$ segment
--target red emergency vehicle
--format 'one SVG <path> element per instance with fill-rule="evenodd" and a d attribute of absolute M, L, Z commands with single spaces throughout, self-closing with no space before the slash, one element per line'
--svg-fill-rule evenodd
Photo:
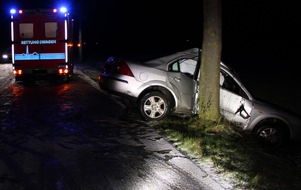
<path fill-rule="evenodd" d="M 30 78 L 38 79 L 46 77 L 49 78 L 58 78 L 64 81 L 68 81 L 73 73 L 73 63 L 71 63 L 71 57 L 70 47 L 68 47 L 68 43 L 72 43 L 71 26 L 69 13 L 63 8 L 57 9 L 52 9 L 17 10 L 11 10 L 11 30 L 12 52 L 12 57 L 13 71 L 16 81 L 21 81 Z"/>

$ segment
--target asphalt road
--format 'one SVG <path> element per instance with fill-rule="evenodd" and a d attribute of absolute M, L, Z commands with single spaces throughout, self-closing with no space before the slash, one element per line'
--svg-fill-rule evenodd
<path fill-rule="evenodd" d="M 15 83 L 10 71 L 12 65 L 0 65 L 0 106 L 0 120 L 1 124 L 0 139 L 0 190 L 23 190 L 27 189 L 62 190 L 127 189 L 131 190 L 138 189 L 205 189 L 233 189 L 231 184 L 225 176 L 217 174 L 210 163 L 200 163 L 180 152 L 155 129 L 142 121 L 130 119 L 128 113 L 122 105 L 101 91 L 93 78 L 95 73 L 88 76 L 81 71 L 84 67 L 76 67 L 75 74 L 69 83 L 41 81 L 30 83 Z"/>

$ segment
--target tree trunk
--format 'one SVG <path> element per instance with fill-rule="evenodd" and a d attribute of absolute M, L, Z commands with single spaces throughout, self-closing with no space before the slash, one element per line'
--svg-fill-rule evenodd
<path fill-rule="evenodd" d="M 200 87 L 199 95 L 200 99 L 199 108 L 199 119 L 207 121 L 218 121 L 220 118 L 220 86 L 219 82 L 220 78 L 220 68 L 221 54 L 222 44 L 221 46 L 222 24 L 221 0 L 203 0 L 204 20 L 203 31 L 203 38 L 201 58 L 200 79 L 199 85 Z"/>

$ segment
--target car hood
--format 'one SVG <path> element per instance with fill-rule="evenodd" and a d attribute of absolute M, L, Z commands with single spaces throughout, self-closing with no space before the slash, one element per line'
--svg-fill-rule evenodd
<path fill-rule="evenodd" d="M 257 98 L 253 101 L 254 103 L 254 108 L 256 108 L 258 110 L 263 111 L 269 113 L 273 113 L 278 115 L 279 114 L 286 116 L 290 115 L 291 116 L 298 117 L 301 121 L 301 116 L 300 116 L 296 113 L 284 107 L 277 104 L 271 102 L 267 100 L 259 98 Z"/>

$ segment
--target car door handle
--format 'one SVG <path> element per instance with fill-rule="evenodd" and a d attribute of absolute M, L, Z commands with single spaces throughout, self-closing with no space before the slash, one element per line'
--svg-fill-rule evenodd
<path fill-rule="evenodd" d="M 174 80 L 178 82 L 182 81 L 181 80 L 181 78 L 179 77 L 173 77 Z"/>
<path fill-rule="evenodd" d="M 235 114 L 240 113 L 240 116 L 244 119 L 248 119 L 250 116 L 246 110 L 245 109 L 243 104 L 242 104 L 235 113 Z"/>

